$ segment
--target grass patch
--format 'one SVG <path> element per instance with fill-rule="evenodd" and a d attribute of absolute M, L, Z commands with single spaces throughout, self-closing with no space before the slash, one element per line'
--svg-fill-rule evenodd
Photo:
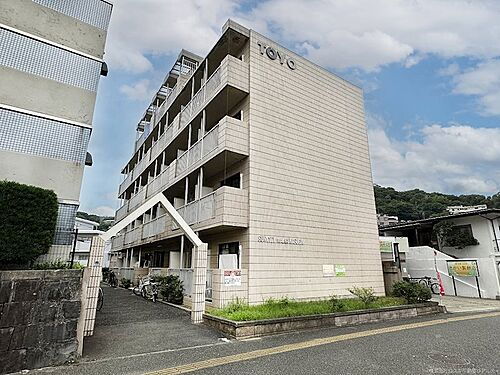
<path fill-rule="evenodd" d="M 285 298 L 278 300 L 270 299 L 259 305 L 254 305 L 250 306 L 240 300 L 234 301 L 222 309 L 215 309 L 209 312 L 213 315 L 235 321 L 246 321 L 310 315 L 323 314 L 361 310 L 369 308 L 377 308 L 404 305 L 406 303 L 403 298 L 389 297 L 377 297 L 374 301 L 367 305 L 358 298 L 347 298 L 339 299 L 332 297 L 331 299 L 305 302 L 299 302 Z"/>

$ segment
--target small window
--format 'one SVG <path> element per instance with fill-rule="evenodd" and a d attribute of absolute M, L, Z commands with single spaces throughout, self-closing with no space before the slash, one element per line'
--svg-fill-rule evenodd
<path fill-rule="evenodd" d="M 238 173 L 225 179 L 221 181 L 221 186 L 227 186 L 237 188 L 241 188 L 241 175 L 242 174 Z"/>
<path fill-rule="evenodd" d="M 454 234 L 466 234 L 472 237 L 473 235 L 472 231 L 472 227 L 469 223 L 468 225 L 461 225 L 453 226 L 453 230 Z"/>
<path fill-rule="evenodd" d="M 239 249 L 239 242 L 232 242 L 230 243 L 225 243 L 219 244 L 218 269 L 219 267 L 220 269 L 220 256 L 222 255 L 226 255 L 235 254 L 237 258 L 236 267 L 237 268 L 239 267 L 240 261 L 239 256 L 240 258 Z"/>

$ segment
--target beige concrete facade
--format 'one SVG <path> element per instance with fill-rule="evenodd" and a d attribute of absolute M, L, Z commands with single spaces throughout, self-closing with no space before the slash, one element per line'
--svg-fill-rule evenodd
<path fill-rule="evenodd" d="M 384 289 L 362 93 L 361 89 L 255 32 L 230 21 L 223 27 L 223 34 L 219 42 L 204 59 L 199 58 L 180 87 L 167 76 L 161 88 L 172 92 L 164 100 L 152 98 L 153 114 L 142 117 L 146 132 L 140 132 L 135 154 L 123 169 L 124 180 L 119 189 L 123 204 L 117 213 L 118 221 L 147 199 L 147 190 L 162 191 L 209 247 L 209 268 L 213 269 L 213 304 L 223 304 L 229 301 L 216 302 L 217 289 L 221 284 L 221 255 L 238 253 L 237 268 L 242 270 L 244 282 L 234 288 L 236 297 L 243 298 L 250 303 L 259 303 L 268 298 L 288 297 L 298 299 L 324 298 L 333 294 L 346 296 L 351 286 L 373 287 L 378 294 L 384 294 Z M 151 212 L 138 220 L 113 241 L 113 250 L 143 258 L 138 265 L 144 266 L 145 253 L 156 267 L 170 268 L 168 256 L 157 255 L 162 251 L 179 253 L 183 239 L 168 223 L 157 226 L 151 238 L 151 225 L 162 213 Z M 206 139 L 212 131 L 219 131 L 219 141 L 214 148 Z M 184 155 L 188 155 L 187 166 L 177 177 L 178 167 L 185 164 Z M 118 265 L 130 267 L 126 255 Z M 169 178 L 160 179 L 173 168 L 177 169 Z M 184 242 L 183 252 L 189 254 L 190 246 Z M 221 141 L 221 124 L 225 125 L 223 132 L 225 141 Z M 212 195 L 218 203 L 211 209 Z M 184 262 L 180 268 L 189 268 L 192 264 Z"/>
<path fill-rule="evenodd" d="M 89 0 L 85 2 L 64 2 L 53 0 L 5 0 L 0 2 L 0 36 L 2 40 L 2 52 L 0 56 L 0 180 L 9 180 L 53 190 L 57 194 L 59 202 L 59 214 L 53 251 L 55 257 L 66 260 L 62 249 L 67 249 L 68 255 L 71 247 L 74 220 L 79 203 L 81 184 L 85 165 L 88 159 L 87 149 L 92 127 L 92 121 L 99 78 L 107 69 L 102 59 L 112 4 L 103 0 Z"/>

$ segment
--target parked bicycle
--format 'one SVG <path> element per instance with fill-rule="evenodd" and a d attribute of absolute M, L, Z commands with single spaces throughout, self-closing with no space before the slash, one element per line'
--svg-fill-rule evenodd
<path fill-rule="evenodd" d="M 429 288 L 433 294 L 439 294 L 440 292 L 440 288 L 439 284 L 435 278 L 432 278 L 428 276 L 423 276 L 425 277 L 415 278 L 410 278 L 410 281 L 413 282 L 418 283 Z"/>
<path fill-rule="evenodd" d="M 97 307 L 96 305 L 97 311 L 100 311 L 102 309 L 104 300 L 104 297 L 102 288 L 99 288 L 98 294 Z"/>
<path fill-rule="evenodd" d="M 134 287 L 133 291 L 135 295 L 140 296 L 146 299 L 150 299 L 154 302 L 158 301 L 157 300 L 159 288 L 157 283 L 152 281 L 150 277 L 147 276 L 140 279 L 138 286 Z"/>
<path fill-rule="evenodd" d="M 109 273 L 108 279 L 108 283 L 111 287 L 116 288 L 118 285 L 118 279 L 114 271 L 110 270 Z"/>

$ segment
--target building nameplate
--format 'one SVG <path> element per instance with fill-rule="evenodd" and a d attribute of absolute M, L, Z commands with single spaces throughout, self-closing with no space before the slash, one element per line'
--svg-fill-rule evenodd
<path fill-rule="evenodd" d="M 283 65 L 286 64 L 290 70 L 296 70 L 296 63 L 294 59 L 283 52 L 277 49 L 267 45 L 259 41 L 257 42 L 261 55 L 266 54 L 270 60 L 278 60 L 282 66 Z"/>
<path fill-rule="evenodd" d="M 300 245 L 304 245 L 304 241 L 303 239 L 295 238 L 284 237 L 270 236 L 258 236 L 258 242 L 262 243 L 275 244 L 279 244 Z"/>

